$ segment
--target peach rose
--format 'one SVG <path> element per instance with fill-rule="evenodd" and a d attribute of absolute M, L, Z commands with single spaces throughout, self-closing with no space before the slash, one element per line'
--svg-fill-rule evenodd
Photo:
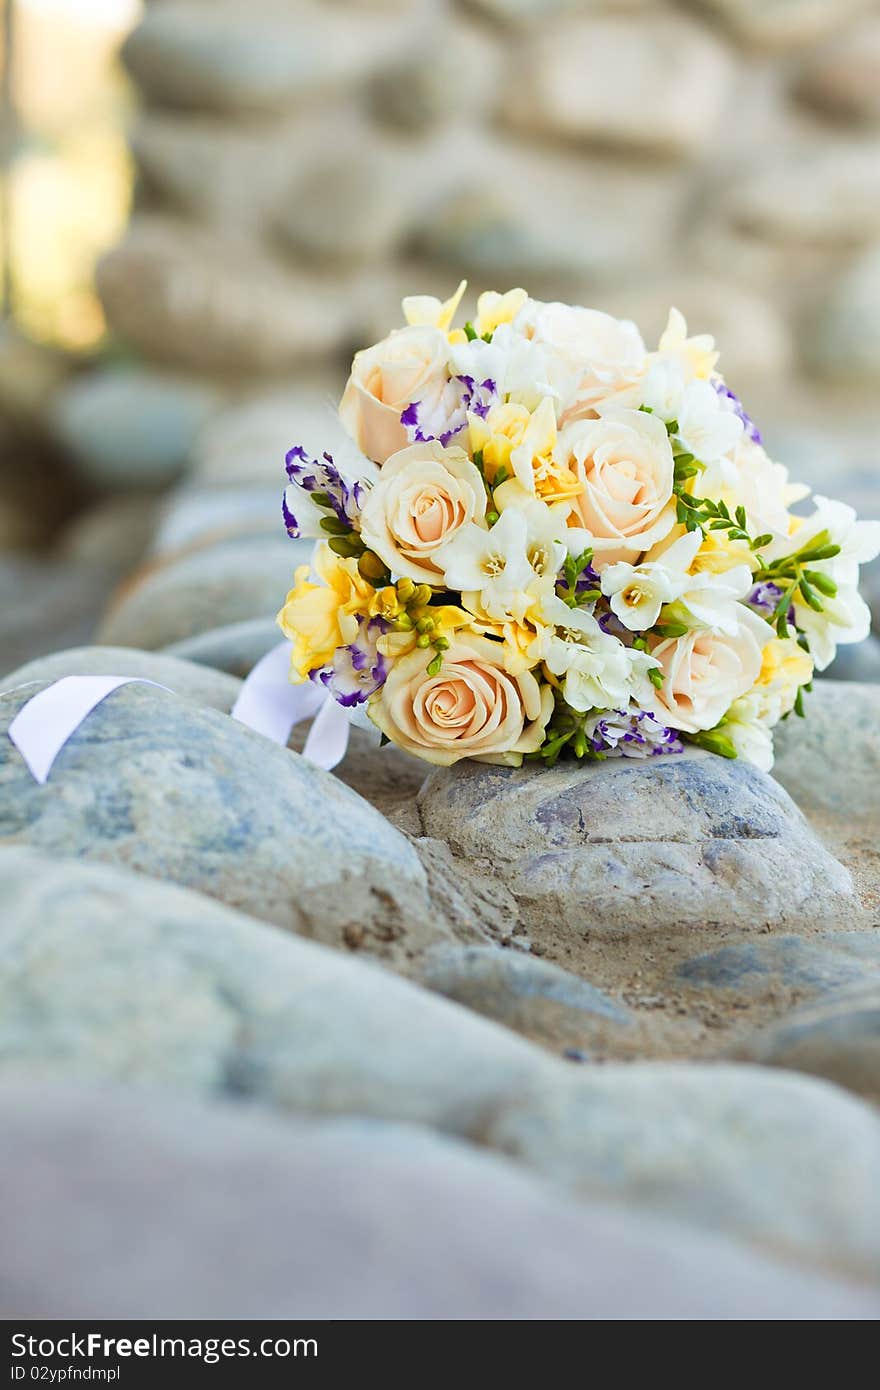
<path fill-rule="evenodd" d="M 402 411 L 414 400 L 425 401 L 428 408 L 436 404 L 449 379 L 447 363 L 449 347 L 446 335 L 435 327 L 410 326 L 396 331 L 380 343 L 356 354 L 339 409 L 340 418 L 345 428 L 366 456 L 381 465 L 393 454 L 406 446 L 409 440 L 401 419 Z"/>
<path fill-rule="evenodd" d="M 443 658 L 439 673 L 431 677 L 426 670 L 434 653 L 418 649 L 394 662 L 387 680 L 368 705 L 369 716 L 390 741 L 429 762 L 447 766 L 467 757 L 480 761 L 520 765 L 524 753 L 538 750 L 543 741 L 546 725 L 554 707 L 551 687 L 540 686 L 530 671 L 512 678 L 503 668 L 503 645 L 486 637 L 457 632 Z"/>
<path fill-rule="evenodd" d="M 664 640 L 652 649 L 652 655 L 659 661 L 664 679 L 655 693 L 652 711 L 665 725 L 691 733 L 714 728 L 735 700 L 750 691 L 761 673 L 763 648 L 773 639 L 773 629 L 744 605 L 739 629 L 735 636 L 722 635 L 695 628 L 679 638 Z"/>
<path fill-rule="evenodd" d="M 382 559 L 394 575 L 437 586 L 443 582 L 443 570 L 434 559 L 435 553 L 471 521 L 485 527 L 486 491 L 480 473 L 462 448 L 446 448 L 433 441 L 406 447 L 386 460 L 376 484 L 368 491 L 361 515 L 361 535 L 365 545 Z"/>
<path fill-rule="evenodd" d="M 573 500 L 568 525 L 584 531 L 584 544 L 593 544 L 596 565 L 623 560 L 629 561 L 660 541 L 675 524 L 675 503 L 673 498 L 674 464 L 672 450 L 664 423 L 648 413 L 629 409 L 611 411 L 596 420 L 583 420 L 571 423 L 560 434 L 556 451 L 557 460 L 574 473 L 582 485 L 579 493 Z"/>

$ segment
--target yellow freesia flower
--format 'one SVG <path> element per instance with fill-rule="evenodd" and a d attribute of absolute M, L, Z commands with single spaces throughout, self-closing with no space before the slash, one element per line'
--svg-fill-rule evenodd
<path fill-rule="evenodd" d="M 777 637 L 767 643 L 763 650 L 761 670 L 752 691 L 760 700 L 759 716 L 774 724 L 793 708 L 799 687 L 810 682 L 813 672 L 813 659 L 791 638 L 781 639 Z"/>
<path fill-rule="evenodd" d="M 747 542 L 731 539 L 728 530 L 707 531 L 691 566 L 691 573 L 711 572 L 717 574 L 726 573 L 737 566 L 748 564 L 754 571 L 757 567 L 756 559 Z"/>
<path fill-rule="evenodd" d="M 310 565 L 300 566 L 295 573 L 295 583 L 277 617 L 278 626 L 293 643 L 291 669 L 301 681 L 306 679 L 310 671 L 331 661 L 335 650 L 354 641 L 358 630 L 358 618 L 368 616 L 375 589 L 360 575 L 356 559 L 337 556 L 326 543 L 316 547 L 311 567 L 322 583 L 310 581 Z"/>
<path fill-rule="evenodd" d="M 432 296 L 408 296 L 401 303 L 406 322 L 409 326 L 432 327 L 448 333 L 467 287 L 467 280 L 462 280 L 453 296 L 444 302 Z"/>
<path fill-rule="evenodd" d="M 576 496 L 580 490 L 580 484 L 574 473 L 557 460 L 554 453 L 557 441 L 557 428 L 554 404 L 549 397 L 544 397 L 534 413 L 522 405 L 511 402 L 494 406 L 484 420 L 474 414 L 469 416 L 469 440 L 472 454 L 481 451 L 486 475 L 491 484 L 501 468 L 514 475 L 530 495 L 534 495 L 551 504 Z"/>
<path fill-rule="evenodd" d="M 503 324 L 511 323 L 526 303 L 528 295 L 524 289 L 515 288 L 502 295 L 495 291 L 488 291 L 480 295 L 474 325 L 476 333 L 481 337 L 494 331 Z"/>

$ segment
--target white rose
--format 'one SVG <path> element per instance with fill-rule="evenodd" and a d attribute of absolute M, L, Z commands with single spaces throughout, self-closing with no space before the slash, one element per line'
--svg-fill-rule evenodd
<path fill-rule="evenodd" d="M 664 678 L 661 686 L 653 694 L 652 711 L 663 724 L 691 733 L 714 728 L 734 701 L 751 690 L 761 672 L 763 647 L 773 638 L 773 630 L 752 611 L 743 606 L 739 630 L 733 636 L 695 628 L 681 637 L 662 641 L 651 650 L 659 664 Z"/>
<path fill-rule="evenodd" d="M 532 341 L 546 346 L 564 362 L 571 377 L 570 399 L 563 403 L 561 422 L 595 416 L 598 406 L 614 401 L 618 404 L 637 404 L 636 387 L 645 369 L 647 357 L 644 343 L 634 323 L 620 320 L 602 312 L 577 306 L 528 300 L 514 322 L 514 327 Z"/>
<path fill-rule="evenodd" d="M 339 409 L 340 418 L 345 428 L 367 457 L 380 465 L 410 442 L 400 416 L 413 401 L 421 402 L 426 413 L 436 408 L 449 381 L 449 346 L 445 333 L 434 327 L 411 326 L 396 331 L 383 341 L 356 354 Z"/>
<path fill-rule="evenodd" d="M 434 441 L 408 446 L 386 460 L 377 482 L 366 495 L 360 518 L 361 536 L 366 546 L 375 552 L 395 575 L 436 586 L 444 581 L 444 569 L 435 556 L 440 549 L 471 525 L 485 529 L 486 492 L 481 474 L 461 448 L 444 448 Z"/>

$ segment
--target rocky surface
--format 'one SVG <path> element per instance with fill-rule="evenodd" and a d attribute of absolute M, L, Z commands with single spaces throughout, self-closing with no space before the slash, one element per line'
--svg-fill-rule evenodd
<path fill-rule="evenodd" d="M 631 1013 L 589 983 L 553 965 L 518 950 L 498 950 L 496 946 L 434 947 L 420 972 L 421 983 L 432 990 L 514 1030 L 553 1047 L 571 1060 L 584 1060 L 597 1045 L 603 1051 L 618 1044 L 623 1034 L 624 1046 L 633 1021 Z"/>
<path fill-rule="evenodd" d="M 61 651 L 37 658 L 2 677 L 2 689 L 11 691 L 34 682 L 42 684 L 69 676 L 124 675 L 150 680 L 165 686 L 174 694 L 229 714 L 240 689 L 240 682 L 220 671 L 167 655 L 120 647 L 88 646 Z"/>
<path fill-rule="evenodd" d="M 605 1068 L 578 1075 L 581 1084 L 544 1092 L 537 1106 L 530 1099 L 518 1110 L 502 1112 L 487 1140 L 568 1189 L 595 1196 L 641 1202 L 671 1218 L 683 1215 L 767 1245 L 778 1253 L 823 1260 L 833 1248 L 836 1267 L 876 1280 L 880 1274 L 880 1188 L 876 1176 L 880 1153 L 880 1119 L 875 1112 L 833 1087 L 789 1074 L 738 1067 L 645 1064 L 626 1068 Z"/>
<path fill-rule="evenodd" d="M 382 954 L 401 954 L 432 938 L 424 873 L 411 846 L 385 819 L 336 779 L 225 716 L 144 684 L 118 689 L 87 718 L 60 753 L 46 786 L 35 783 L 16 748 L 0 739 L 0 842 L 27 844 L 47 852 L 121 865 L 199 890 L 289 929 L 343 946 L 347 932 L 357 931 L 359 943 Z M 0 719 L 3 729 L 40 686 L 32 683 L 0 698 Z"/>
<path fill-rule="evenodd" d="M 25 1084 L 3 1086 L 4 1125 L 0 1145 L 5 1179 L 0 1205 L 6 1239 L 0 1265 L 4 1310 L 10 1318 L 272 1318 L 337 1319 L 616 1319 L 631 1318 L 866 1319 L 877 1317 L 878 1299 L 866 1289 L 808 1275 L 715 1239 L 609 1207 L 563 1200 L 500 1159 L 402 1127 L 343 1120 L 332 1124 L 283 1124 L 242 1108 L 197 1106 L 156 1096 L 134 1098 L 114 1090 L 50 1090 L 36 1097 Z"/>
<path fill-rule="evenodd" d="M 478 1135 L 496 1108 L 557 1075 L 553 1061 L 509 1032 L 350 954 L 327 949 L 256 921 L 209 898 L 95 862 L 59 864 L 27 848 L 0 847 L 5 899 L 12 907 L 0 927 L 0 990 L 4 1003 L 2 1064 L 46 1076 L 87 1077 L 166 1085 L 173 1088 L 251 1096 L 286 1110 L 368 1114 L 424 1123 L 457 1133 Z M 367 908 L 362 902 L 361 922 L 368 927 Z M 346 912 L 339 902 L 333 918 Z"/>
<path fill-rule="evenodd" d="M 229 623 L 274 618 L 293 582 L 295 568 L 308 560 L 312 543 L 248 536 L 241 539 L 232 538 L 150 566 L 121 591 L 111 605 L 99 629 L 100 641 L 110 645 L 130 645 L 145 648 L 161 648 Z"/>
<path fill-rule="evenodd" d="M 525 70 L 508 89 L 511 119 L 530 130 L 573 140 L 663 156 L 689 154 L 711 138 L 727 94 L 730 70 L 724 48 L 701 27 L 681 18 L 647 16 L 638 27 L 621 18 L 583 19 L 547 29 L 524 47 Z"/>
<path fill-rule="evenodd" d="M 809 918 L 815 923 L 857 910 L 850 877 L 811 834 L 799 810 L 772 780 L 743 763 L 728 763 L 710 755 L 686 754 L 646 763 L 623 760 L 587 766 L 564 764 L 550 771 L 527 765 L 518 770 L 463 763 L 432 773 L 419 795 L 419 810 L 427 834 L 446 839 L 455 852 L 502 874 L 535 936 L 550 952 L 589 933 L 601 938 L 635 931 L 646 937 L 705 926 L 775 927 Z"/>
<path fill-rule="evenodd" d="M 880 1119 L 869 1108 L 824 1083 L 754 1067 L 635 1065 L 597 1069 L 557 1062 L 507 1030 L 377 967 L 261 924 L 208 899 L 97 864 L 59 863 L 25 849 L 0 849 L 0 869 L 11 908 L 0 925 L 0 991 L 3 997 L 2 1068 L 10 1080 L 21 1075 L 40 1088 L 51 1079 L 98 1079 L 249 1096 L 286 1111 L 376 1116 L 428 1125 L 505 1151 L 568 1191 L 611 1199 L 720 1232 L 811 1264 L 862 1277 L 879 1274 Z"/>
<path fill-rule="evenodd" d="M 166 650 L 168 654 L 243 678 L 249 674 L 253 667 L 282 637 L 274 618 L 257 618 L 213 628 L 169 645 Z"/>
<path fill-rule="evenodd" d="M 96 489 L 119 491 L 165 485 L 183 473 L 196 433 L 218 407 L 221 398 L 219 391 L 208 383 L 143 368 L 107 369 L 75 379 L 56 394 L 51 405 L 51 426 L 61 446 L 72 456 L 85 480 Z"/>
<path fill-rule="evenodd" d="M 879 950 L 874 967 L 853 976 L 861 981 L 860 986 L 840 992 L 818 1004 L 797 1009 L 749 1039 L 741 1049 L 741 1055 L 751 1061 L 823 1077 L 880 1104 L 880 954 Z"/>

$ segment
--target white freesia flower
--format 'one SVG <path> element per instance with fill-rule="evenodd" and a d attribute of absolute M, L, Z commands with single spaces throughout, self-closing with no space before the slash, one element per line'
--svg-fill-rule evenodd
<path fill-rule="evenodd" d="M 795 603 L 795 615 L 797 626 L 805 632 L 809 642 L 809 648 L 817 670 L 823 671 L 832 663 L 838 646 L 861 642 L 868 636 L 871 628 L 871 612 L 855 585 L 840 585 L 834 598 L 822 596 L 823 607 L 821 613 L 800 602 Z"/>
<path fill-rule="evenodd" d="M 677 359 L 654 354 L 651 359 L 640 389 L 641 404 L 645 405 L 665 423 L 678 419 L 686 384 L 685 377 L 681 364 Z"/>
<path fill-rule="evenodd" d="M 514 329 L 511 324 L 505 323 L 496 329 L 490 343 L 478 338 L 468 342 L 454 344 L 449 347 L 449 359 L 456 375 L 469 377 L 479 383 L 492 380 L 500 397 L 534 410 L 548 397 L 554 404 L 554 413 L 558 414 L 575 389 L 578 376 L 566 359 L 545 344 L 530 340 Z"/>
<path fill-rule="evenodd" d="M 778 539 L 768 551 L 775 558 L 806 550 L 812 543 L 839 545 L 841 553 L 828 559 L 809 561 L 809 567 L 827 575 L 838 587 L 834 596 L 821 595 L 822 611 L 816 611 L 795 595 L 795 622 L 807 635 L 811 654 L 819 671 L 826 669 L 834 658 L 838 645 L 856 643 L 866 639 L 871 627 L 871 613 L 858 591 L 859 566 L 872 560 L 880 553 L 880 521 L 859 521 L 853 508 L 844 503 L 816 495 L 816 510 L 784 541 Z"/>
<path fill-rule="evenodd" d="M 861 521 L 852 506 L 817 494 L 814 499 L 816 509 L 812 516 L 806 518 L 789 540 L 789 549 L 803 550 L 809 542 L 827 533 L 829 543 L 840 546 L 840 554 L 827 561 L 811 562 L 811 566 L 830 574 L 837 582 L 844 585 L 857 583 L 859 566 L 868 563 L 880 554 L 880 521 Z M 787 553 L 784 548 L 776 547 L 773 555 Z"/>
<path fill-rule="evenodd" d="M 478 594 L 481 609 L 487 616 L 506 620 L 515 607 L 518 595 L 524 596 L 520 605 L 524 609 L 531 602 L 526 590 L 535 576 L 527 555 L 528 533 L 525 516 L 518 510 L 508 509 L 488 531 L 476 525 L 464 527 L 458 535 L 436 555 L 436 561 L 444 570 L 446 586 L 466 594 Z"/>
<path fill-rule="evenodd" d="M 689 582 L 697 583 L 702 577 L 687 574 L 703 538 L 697 531 L 684 535 L 665 551 L 660 559 L 634 565 L 622 561 L 605 567 L 601 573 L 601 591 L 610 598 L 610 608 L 628 630 L 635 632 L 644 631 L 654 626 L 658 620 L 662 606 L 683 596 Z"/>
<path fill-rule="evenodd" d="M 735 635 L 740 625 L 742 602 L 753 586 L 754 581 L 750 567 L 744 563 L 723 572 L 701 571 L 687 576 L 679 601 L 695 625 L 731 636 Z"/>
<path fill-rule="evenodd" d="M 732 456 L 710 464 L 700 478 L 700 493 L 716 501 L 724 500 L 732 510 L 741 505 L 745 508 L 748 532 L 754 536 L 769 534 L 776 539 L 777 544 L 768 554 L 785 554 L 792 548 L 789 539 L 791 519 L 790 506 L 809 495 L 809 487 L 790 483 L 788 468 L 769 457 L 762 446 L 743 435 Z"/>
<path fill-rule="evenodd" d="M 512 478 L 494 490 L 495 507 L 502 513 L 514 509 L 523 516 L 526 526 L 526 552 L 529 563 L 536 579 L 550 579 L 554 584 L 567 554 L 564 538 L 567 531 L 563 509 L 550 507 L 523 486 L 517 478 Z"/>
<path fill-rule="evenodd" d="M 735 449 L 744 432 L 743 422 L 737 415 L 722 406 L 721 399 L 711 382 L 696 379 L 685 387 L 678 405 L 678 436 L 689 452 L 702 462 L 708 465 L 726 457 Z"/>
<path fill-rule="evenodd" d="M 603 631 L 598 621 L 589 613 L 579 608 L 570 608 L 555 595 L 549 595 L 542 604 L 542 617 L 546 625 L 539 634 L 537 654 L 555 676 L 563 678 L 563 692 L 566 702 L 579 713 L 594 708 L 607 708 L 627 703 L 631 697 L 637 701 L 651 689 L 646 673 L 659 663 L 648 654 L 626 646 L 616 637 Z"/>

